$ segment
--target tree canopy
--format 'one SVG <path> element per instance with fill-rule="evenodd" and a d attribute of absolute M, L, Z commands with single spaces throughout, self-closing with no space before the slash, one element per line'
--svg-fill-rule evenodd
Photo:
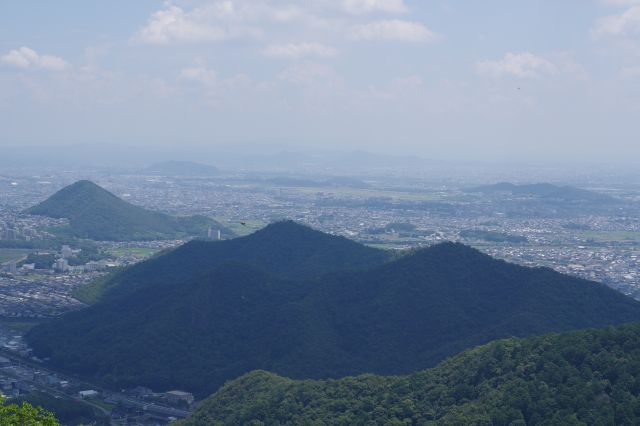
<path fill-rule="evenodd" d="M 0 397 L 0 426 L 60 426 L 60 423 L 58 422 L 53 414 L 39 407 L 35 407 L 25 401 L 20 404 L 5 404 L 4 398 Z"/>
<path fill-rule="evenodd" d="M 296 425 L 459 425 L 513 426 L 518 425 L 631 425 L 640 423 L 640 323 L 608 328 L 546 335 L 532 338 L 500 340 L 468 351 L 448 359 L 432 369 L 405 376 L 384 377 L 371 375 L 324 381 L 295 381 L 262 371 L 253 372 L 228 383 L 199 406 L 180 426 L 265 425 L 271 426 Z"/>

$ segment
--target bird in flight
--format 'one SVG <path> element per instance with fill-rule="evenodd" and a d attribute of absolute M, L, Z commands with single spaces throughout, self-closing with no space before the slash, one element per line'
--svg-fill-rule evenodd
<path fill-rule="evenodd" d="M 241 220 L 240 224 L 243 226 L 246 226 L 246 222 L 242 222 Z"/>

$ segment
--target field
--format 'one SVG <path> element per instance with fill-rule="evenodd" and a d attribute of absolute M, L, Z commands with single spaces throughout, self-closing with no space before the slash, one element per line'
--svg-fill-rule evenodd
<path fill-rule="evenodd" d="M 240 221 L 228 221 L 221 218 L 216 219 L 239 236 L 244 236 L 252 233 L 266 226 L 266 223 L 256 220 L 251 220 L 243 221 L 246 225 L 241 225 Z"/>
<path fill-rule="evenodd" d="M 8 262 L 14 260 L 18 260 L 28 255 L 32 250 L 24 249 L 0 249 L 0 263 Z"/>
<path fill-rule="evenodd" d="M 587 231 L 581 234 L 586 238 L 591 239 L 597 242 L 613 242 L 636 243 L 640 243 L 640 232 L 624 231 Z"/>
<path fill-rule="evenodd" d="M 140 247 L 136 248 L 117 248 L 109 250 L 112 255 L 117 257 L 128 256 L 132 256 L 140 258 L 145 258 L 151 256 L 159 251 L 159 249 L 153 248 L 145 248 Z"/>

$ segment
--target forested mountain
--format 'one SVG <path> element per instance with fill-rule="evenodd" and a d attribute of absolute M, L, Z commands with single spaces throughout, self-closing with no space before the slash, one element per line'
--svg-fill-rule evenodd
<path fill-rule="evenodd" d="M 560 186 L 547 183 L 526 184 L 518 185 L 506 182 L 502 182 L 490 185 L 485 185 L 469 189 L 468 192 L 487 193 L 509 193 L 513 195 L 530 196 L 548 200 L 560 200 L 570 202 L 614 202 L 618 200 L 605 194 L 570 186 Z"/>
<path fill-rule="evenodd" d="M 189 418 L 179 423 L 180 426 L 273 425 L 500 425 L 640 425 L 640 324 L 547 335 L 525 339 L 501 340 L 470 350 L 446 360 L 434 368 L 407 376 L 384 377 L 371 375 L 324 381 L 295 381 L 262 371 L 253 372 L 230 382 L 200 404 Z"/>
<path fill-rule="evenodd" d="M 113 240 L 118 241 L 175 238 L 187 235 L 205 235 L 209 225 L 218 229 L 222 229 L 226 236 L 231 236 L 230 232 L 214 220 L 200 216 L 186 217 L 174 217 L 158 212 L 150 211 L 126 202 L 92 182 L 87 180 L 82 180 L 64 188 L 54 194 L 46 200 L 33 207 L 29 208 L 26 213 L 57 218 L 69 218 L 71 234 L 76 237 L 98 240 Z"/>
<path fill-rule="evenodd" d="M 465 245 L 448 243 L 409 253 L 390 262 L 386 253 L 289 222 L 274 224 L 250 236 L 222 242 L 192 242 L 174 251 L 131 268 L 114 278 L 104 299 L 89 308 L 64 315 L 31 330 L 27 337 L 39 357 L 48 357 L 54 365 L 121 387 L 145 385 L 158 389 L 181 388 L 203 395 L 213 392 L 227 380 L 255 369 L 264 369 L 295 378 L 325 378 L 364 373 L 399 374 L 425 368 L 461 350 L 499 338 L 640 321 L 640 303 L 603 285 L 566 276 L 547 269 L 529 269 L 493 259 Z"/>

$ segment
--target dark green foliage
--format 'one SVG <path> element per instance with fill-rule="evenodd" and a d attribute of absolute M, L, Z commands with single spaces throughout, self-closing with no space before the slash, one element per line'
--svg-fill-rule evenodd
<path fill-rule="evenodd" d="M 394 223 L 390 223 L 386 225 L 384 229 L 387 231 L 394 232 L 409 232 L 414 231 L 416 230 L 416 226 L 410 223 L 398 222 Z"/>
<path fill-rule="evenodd" d="M 162 213 L 146 210 L 141 207 L 130 204 L 124 201 L 90 181 L 83 180 L 77 182 L 62 189 L 41 203 L 27 210 L 30 214 L 69 219 L 71 235 L 78 238 L 87 238 L 95 240 L 113 240 L 118 241 L 141 240 L 174 238 L 187 235 L 205 235 L 208 225 L 223 229 L 218 223 L 211 219 L 198 216 L 186 218 L 172 217 Z"/>
<path fill-rule="evenodd" d="M 34 264 L 36 269 L 50 269 L 58 257 L 54 254 L 32 254 L 34 253 L 28 255 L 26 259 L 20 263 L 20 265 L 27 264 Z"/>
<path fill-rule="evenodd" d="M 384 377 L 368 375 L 327 381 L 294 381 L 261 371 L 253 372 L 230 382 L 201 404 L 187 420 L 180 422 L 180 426 L 255 425 L 518 425 L 640 425 L 640 325 L 630 325 L 528 338 L 497 341 L 450 358 L 432 369 L 406 376 Z"/>
<path fill-rule="evenodd" d="M 458 351 L 499 338 L 640 321 L 640 303 L 599 284 L 565 276 L 548 269 L 530 269 L 499 261 L 463 245 L 449 243 L 422 250 L 383 264 L 389 255 L 344 239 L 322 234 L 288 221 L 270 226 L 250 236 L 222 242 L 192 242 L 169 253 L 133 267 L 113 278 L 110 289 L 98 303 L 84 310 L 73 312 L 32 329 L 27 336 L 38 356 L 51 358 L 51 363 L 122 388 L 143 384 L 157 389 L 182 388 L 204 395 L 215 390 L 227 380 L 254 369 L 264 369 L 295 378 L 323 378 L 365 373 L 400 374 L 428 367 Z"/>
<path fill-rule="evenodd" d="M 47 394 L 39 392 L 36 392 L 12 401 L 18 404 L 26 402 L 34 406 L 41 407 L 50 412 L 55 413 L 56 418 L 62 423 L 66 425 L 86 425 L 90 424 L 103 425 L 109 425 L 109 419 L 97 409 L 81 402 L 66 398 L 57 398 Z"/>
<path fill-rule="evenodd" d="M 106 275 L 102 276 L 87 284 L 78 287 L 73 290 L 72 296 L 81 302 L 89 305 L 98 302 L 113 286 L 117 285 L 117 275 L 122 272 L 122 268 L 118 268 L 117 270 L 113 271 Z"/>
<path fill-rule="evenodd" d="M 101 251 L 97 247 L 93 246 L 87 246 L 83 248 L 77 255 L 71 256 L 68 260 L 69 265 L 83 265 L 91 261 L 96 261 L 106 259 L 110 257 L 108 254 Z"/>
<path fill-rule="evenodd" d="M 505 233 L 491 231 L 477 230 L 463 230 L 459 232 L 460 237 L 467 239 L 478 240 L 482 240 L 492 242 L 521 243 L 525 243 L 529 240 L 526 237 L 507 234 Z"/>
<path fill-rule="evenodd" d="M 592 229 L 589 225 L 584 224 L 580 224 L 572 222 L 570 222 L 561 226 L 563 227 L 563 228 L 571 230 L 582 231 L 588 231 Z"/>

